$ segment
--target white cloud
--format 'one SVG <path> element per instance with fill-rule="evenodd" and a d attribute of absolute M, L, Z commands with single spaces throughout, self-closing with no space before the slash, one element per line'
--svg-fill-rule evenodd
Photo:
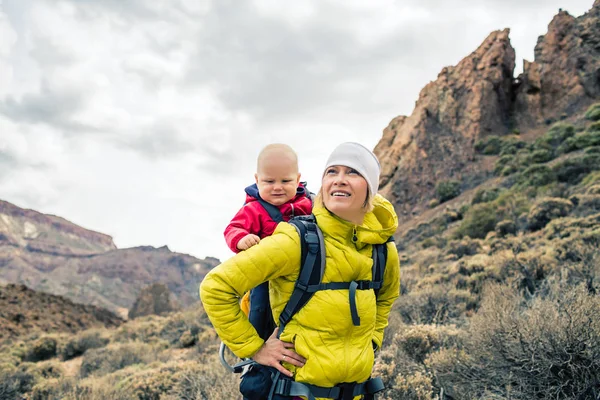
<path fill-rule="evenodd" d="M 511 40 L 519 53 L 532 60 L 534 44 L 562 3 L 557 0 L 479 2 L 427 0 L 327 1 L 286 2 L 261 0 L 251 2 L 179 0 L 148 1 L 138 0 L 3 0 L 0 16 L 0 168 L 1 198 L 22 206 L 62 216 L 82 226 L 112 235 L 119 246 L 168 245 L 172 250 L 222 258 L 230 255 L 222 237 L 223 228 L 244 200 L 243 188 L 253 180 L 256 153 L 269 142 L 287 142 L 299 152 L 301 172 L 314 192 L 319 188 L 321 168 L 333 146 L 345 140 L 355 140 L 373 148 L 390 120 L 400 114 L 410 114 L 421 88 L 436 77 L 442 66 L 452 65 L 474 50 L 492 30 L 512 27 Z M 577 16 L 591 6 L 591 1 L 571 0 L 565 7 Z"/>

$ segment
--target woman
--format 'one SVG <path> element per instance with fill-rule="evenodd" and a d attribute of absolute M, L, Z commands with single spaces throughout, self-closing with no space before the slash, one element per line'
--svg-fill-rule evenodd
<path fill-rule="evenodd" d="M 237 255 L 218 266 L 207 275 L 201 285 L 200 292 L 204 307 L 217 332 L 225 344 L 240 358 L 251 358 L 259 364 L 272 367 L 296 381 L 324 388 L 328 388 L 345 383 L 361 383 L 369 380 L 374 362 L 374 349 L 381 346 L 391 306 L 399 295 L 399 264 L 397 252 L 393 243 L 388 243 L 388 254 L 383 286 L 376 297 L 373 290 L 356 290 L 355 299 L 360 325 L 352 322 L 348 289 L 318 291 L 286 326 L 278 339 L 276 331 L 266 342 L 261 339 L 240 309 L 239 298 L 247 291 L 263 282 L 269 281 L 271 305 L 276 322 L 290 297 L 299 273 L 301 256 L 300 239 L 296 229 L 288 223 L 280 223 L 273 235 L 264 239 L 257 245 Z M 372 152 L 358 143 L 343 143 L 334 150 L 328 160 L 322 179 L 322 186 L 315 202 L 313 213 L 323 234 L 326 257 L 326 264 L 322 282 L 346 282 L 372 279 L 372 245 L 386 242 L 397 228 L 397 217 L 391 204 L 377 193 L 380 168 L 378 160 Z"/>

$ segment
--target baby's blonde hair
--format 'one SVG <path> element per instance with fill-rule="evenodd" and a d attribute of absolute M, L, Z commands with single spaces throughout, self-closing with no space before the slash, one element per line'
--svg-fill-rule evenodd
<path fill-rule="evenodd" d="M 260 171 L 261 163 L 266 156 L 270 154 L 276 153 L 281 156 L 287 156 L 295 165 L 298 171 L 298 158 L 296 153 L 289 145 L 278 143 L 274 143 L 266 146 L 261 150 L 257 158 L 257 172 Z"/>

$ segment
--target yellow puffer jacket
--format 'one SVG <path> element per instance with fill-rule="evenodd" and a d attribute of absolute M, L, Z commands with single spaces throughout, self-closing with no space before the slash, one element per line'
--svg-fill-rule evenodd
<path fill-rule="evenodd" d="M 373 290 L 358 290 L 355 295 L 361 325 L 353 326 L 350 310 L 348 289 L 318 291 L 305 306 L 290 321 L 281 336 L 281 340 L 294 343 L 296 352 L 308 360 L 302 369 L 285 363 L 285 367 L 294 372 L 295 380 L 325 387 L 331 387 L 344 382 L 364 382 L 370 377 L 374 361 L 373 342 L 380 347 L 392 304 L 399 297 L 400 274 L 398 255 L 394 243 L 389 243 L 383 287 L 376 298 Z M 301 255 L 299 235 L 294 227 L 287 223 L 280 223 L 272 236 L 262 239 L 260 243 L 226 261 L 211 271 L 202 282 L 200 289 L 201 300 L 210 319 L 223 342 L 240 358 L 252 357 L 264 343 L 239 307 L 239 299 L 245 292 L 265 281 L 269 281 L 271 305 L 276 322 L 290 297 L 299 272 Z M 372 280 L 372 245 L 385 242 L 396 230 L 398 222 L 392 205 L 378 194 L 374 199 L 374 210 L 366 215 L 363 224 L 358 226 L 337 217 L 321 206 L 315 206 L 313 212 L 323 233 L 326 253 L 326 266 L 322 282 Z"/>

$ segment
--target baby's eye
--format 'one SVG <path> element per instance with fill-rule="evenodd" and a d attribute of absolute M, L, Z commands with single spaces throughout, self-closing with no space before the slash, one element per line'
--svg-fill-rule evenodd
<path fill-rule="evenodd" d="M 264 180 L 265 183 L 270 184 L 274 183 L 274 181 L 272 180 Z"/>
<path fill-rule="evenodd" d="M 293 180 L 289 179 L 285 179 L 281 181 L 284 183 L 289 183 Z"/>

